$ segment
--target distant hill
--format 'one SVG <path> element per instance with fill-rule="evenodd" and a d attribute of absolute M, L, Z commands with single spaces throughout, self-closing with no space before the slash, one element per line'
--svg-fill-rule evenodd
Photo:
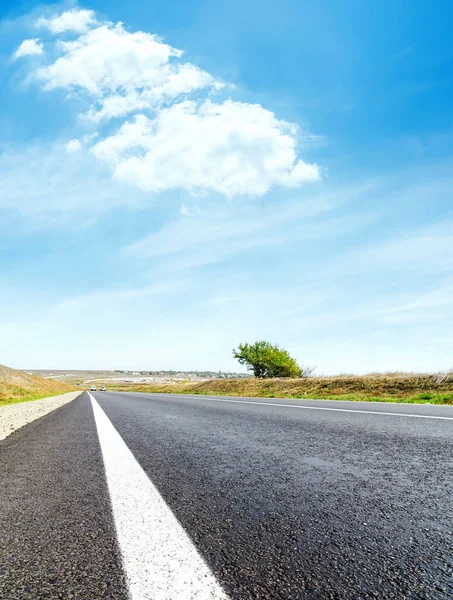
<path fill-rule="evenodd" d="M 65 384 L 54 380 L 32 375 L 0 365 L 0 406 L 7 404 L 35 399 L 65 393 L 74 388 Z"/>

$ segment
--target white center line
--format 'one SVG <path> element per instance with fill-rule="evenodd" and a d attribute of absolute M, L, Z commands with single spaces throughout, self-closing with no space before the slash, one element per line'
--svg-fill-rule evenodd
<path fill-rule="evenodd" d="M 357 409 L 350 409 L 326 407 L 308 406 L 304 406 L 293 404 L 286 404 L 241 400 L 237 400 L 213 398 L 203 395 L 196 397 L 190 396 L 191 399 L 204 400 L 215 402 L 247 404 L 265 406 L 280 407 L 311 410 L 330 411 L 338 412 L 355 413 L 375 415 L 397 416 L 401 417 L 418 418 L 453 421 L 453 417 L 426 415 L 421 415 L 406 413 L 361 410 Z M 170 395 L 166 395 L 166 397 L 175 398 L 175 396 Z"/>
<path fill-rule="evenodd" d="M 89 393 L 91 401 L 103 457 L 118 541 L 122 556 L 131 600 L 227 600 L 227 596 L 198 552 L 189 537 L 160 494 L 133 455 L 94 397 Z"/>

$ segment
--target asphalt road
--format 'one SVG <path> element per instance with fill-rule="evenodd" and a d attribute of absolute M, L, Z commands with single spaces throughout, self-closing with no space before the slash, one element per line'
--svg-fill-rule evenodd
<path fill-rule="evenodd" d="M 0 598 L 8 600 L 127 598 L 138 599 L 221 598 L 215 584 L 231 599 L 397 599 L 452 600 L 453 592 L 453 409 L 447 407 L 334 402 L 108 393 L 95 393 L 96 406 L 87 394 L 0 441 Z M 139 593 L 133 584 L 139 572 L 148 580 L 162 576 L 152 591 Z M 177 594 L 166 587 L 175 575 L 188 587 Z M 206 589 L 194 591 L 201 580 Z M 147 559 L 153 564 L 144 569 Z"/>

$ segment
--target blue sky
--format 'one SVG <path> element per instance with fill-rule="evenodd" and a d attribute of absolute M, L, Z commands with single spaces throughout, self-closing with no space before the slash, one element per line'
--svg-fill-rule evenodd
<path fill-rule="evenodd" d="M 265 338 L 285 346 L 304 365 L 318 365 L 318 373 L 362 372 L 397 370 L 436 371 L 453 367 L 453 197 L 453 40 L 449 27 L 453 11 L 449 2 L 428 3 L 415 0 L 378 2 L 274 0 L 141 2 L 118 0 L 52 4 L 3 0 L 0 10 L 0 298 L 0 363 L 19 368 L 238 369 L 230 350 L 240 342 Z"/>

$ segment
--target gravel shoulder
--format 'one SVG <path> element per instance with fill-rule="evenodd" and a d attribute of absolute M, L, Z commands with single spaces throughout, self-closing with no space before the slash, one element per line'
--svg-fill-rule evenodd
<path fill-rule="evenodd" d="M 0 407 L 0 440 L 5 438 L 18 429 L 64 405 L 81 395 L 82 391 L 76 391 L 28 402 L 24 402 L 16 404 Z"/>

